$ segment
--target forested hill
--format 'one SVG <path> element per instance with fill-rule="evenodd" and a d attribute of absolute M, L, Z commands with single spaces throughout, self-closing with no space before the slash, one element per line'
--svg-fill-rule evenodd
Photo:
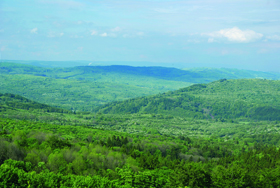
<path fill-rule="evenodd" d="M 276 79 L 277 74 L 232 69 L 192 69 L 187 71 L 173 68 L 159 67 L 142 67 L 120 66 L 87 66 L 64 68 L 46 68 L 33 66 L 24 64 L 8 63 L 0 63 L 0 93 L 11 93 L 20 95 L 34 101 L 52 106 L 69 110 L 82 111 L 93 111 L 99 106 L 116 101 L 122 101 L 138 97 L 153 95 L 169 91 L 172 91 L 189 86 L 193 83 L 207 83 L 222 78 L 237 78 L 258 77 Z"/>
<path fill-rule="evenodd" d="M 260 120 L 280 120 L 280 100 L 279 96 L 280 92 L 280 81 L 267 80 L 261 79 L 248 79 L 230 80 L 223 79 L 207 84 L 196 84 L 173 92 L 169 92 L 148 97 L 144 97 L 132 99 L 121 102 L 116 102 L 105 105 L 96 110 L 103 113 L 135 113 L 140 112 L 144 113 L 167 114 L 176 115 L 181 117 L 218 119 L 222 121 L 225 119 L 246 118 Z"/>
<path fill-rule="evenodd" d="M 81 111 L 92 111 L 92 109 L 99 105 L 114 101 L 121 101 L 126 99 L 155 94 L 177 89 L 191 85 L 191 83 L 178 81 L 166 80 L 145 76 L 129 74 L 111 73 L 107 73 L 104 71 L 93 71 L 87 67 L 65 68 L 54 68 L 52 69 L 39 67 L 22 64 L 8 63 L 0 63 L 0 93 L 10 93 L 17 94 L 37 102 L 70 110 Z"/>
<path fill-rule="evenodd" d="M 12 109 L 14 110 L 18 109 L 31 110 L 39 110 L 43 112 L 51 112 L 64 113 L 68 113 L 70 112 L 66 110 L 53 107 L 43 104 L 35 102 L 19 95 L 9 94 L 11 93 L 6 93 L 4 94 L 0 93 L 0 112 L 5 111 L 8 109 Z"/>
<path fill-rule="evenodd" d="M 91 73 L 91 74 L 98 73 L 110 74 L 115 73 L 122 74 L 135 75 L 148 77 L 152 77 L 165 80 L 170 80 L 187 82 L 198 83 L 196 82 L 206 81 L 203 75 L 204 74 L 195 73 L 190 71 L 178 69 L 177 68 L 157 67 L 137 67 L 127 66 L 117 65 L 113 65 L 111 66 L 99 66 L 95 67 L 91 66 L 83 67 L 76 67 L 76 69 L 83 70 L 85 75 L 86 74 Z"/>

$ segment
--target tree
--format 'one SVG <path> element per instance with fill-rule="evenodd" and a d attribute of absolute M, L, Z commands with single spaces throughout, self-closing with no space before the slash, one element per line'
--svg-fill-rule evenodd
<path fill-rule="evenodd" d="M 183 166 L 180 166 L 180 165 L 175 169 L 174 173 L 172 173 L 169 177 L 169 179 L 170 185 L 174 187 L 174 186 L 181 187 L 189 186 L 193 188 L 210 187 L 211 187 L 212 183 L 211 176 L 209 172 L 205 170 L 201 163 L 187 163 Z"/>

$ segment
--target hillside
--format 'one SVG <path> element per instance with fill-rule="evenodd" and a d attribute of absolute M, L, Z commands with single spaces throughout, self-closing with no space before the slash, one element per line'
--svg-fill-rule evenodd
<path fill-rule="evenodd" d="M 3 63 L 0 66 L 0 92 L 5 93 L 12 93 L 20 95 L 41 103 L 70 110 L 81 111 L 91 111 L 97 106 L 114 101 L 119 101 L 131 98 L 155 94 L 166 91 L 175 90 L 189 85 L 192 83 L 185 82 L 164 80 L 151 77 L 128 74 L 106 73 L 103 71 L 86 71 L 87 67 L 83 68 L 65 69 L 50 69 L 21 64 Z"/>
<path fill-rule="evenodd" d="M 96 110 L 103 113 L 136 113 L 140 112 L 144 113 L 167 114 L 190 118 L 225 119 L 246 118 L 258 120 L 279 120 L 280 106 L 280 101 L 279 97 L 280 91 L 280 81 L 276 81 L 259 79 L 251 79 L 229 80 L 224 79 L 207 84 L 196 84 L 173 92 L 169 92 L 148 97 L 144 97 L 106 104 Z"/>
<path fill-rule="evenodd" d="M 182 70 L 173 68 L 159 67 L 142 67 L 120 66 L 87 66 L 64 68 L 46 68 L 33 66 L 24 64 L 6 63 L 0 63 L 0 92 L 17 94 L 28 98 L 40 103 L 69 110 L 82 111 L 94 111 L 99 106 L 116 101 L 121 101 L 137 97 L 152 95 L 169 91 L 172 91 L 189 86 L 193 83 L 206 83 L 221 78 L 263 77 L 276 79 L 278 74 L 230 69 L 202 69 Z"/>
<path fill-rule="evenodd" d="M 23 97 L 11 94 L 2 94 L 0 103 L 10 107 L 4 111 L 0 111 L 0 187 L 55 187 L 59 186 L 70 187 L 76 186 L 85 187 L 174 187 L 190 186 L 201 187 L 225 187 L 236 182 L 248 185 L 247 187 L 265 187 L 273 185 L 275 188 L 279 183 L 279 150 L 274 146 L 279 146 L 280 141 L 279 134 L 279 122 L 268 121 L 248 122 L 229 121 L 225 122 L 208 120 L 189 120 L 168 115 L 139 114 L 64 113 L 51 112 L 45 111 L 49 106 L 37 103 Z M 193 86 L 189 91 L 197 91 L 202 86 Z"/>
<path fill-rule="evenodd" d="M 17 109 L 34 110 L 39 110 L 47 112 L 70 113 L 69 112 L 69 111 L 53 107 L 43 104 L 35 102 L 19 95 L 9 94 L 11 93 L 6 93 L 4 94 L 0 93 L 0 111 L 3 111 L 7 109 L 11 109 L 15 110 Z"/>

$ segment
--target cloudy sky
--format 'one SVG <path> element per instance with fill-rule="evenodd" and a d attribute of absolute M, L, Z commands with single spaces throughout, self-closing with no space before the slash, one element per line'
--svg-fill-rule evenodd
<path fill-rule="evenodd" d="M 2 59 L 17 60 L 34 60 L 57 61 L 79 60 L 131 62 L 131 65 L 139 65 L 132 62 L 154 62 L 150 65 L 162 65 L 171 63 L 175 66 L 192 67 L 196 66 L 213 67 L 227 67 L 267 71 L 280 71 L 280 0 L 147 0 L 23 0 L 0 0 L 0 46 Z"/>

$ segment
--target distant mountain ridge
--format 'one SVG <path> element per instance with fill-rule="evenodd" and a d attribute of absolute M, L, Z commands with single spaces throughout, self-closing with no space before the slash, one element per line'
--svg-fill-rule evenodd
<path fill-rule="evenodd" d="M 234 69 L 222 68 L 218 69 L 214 68 L 203 68 L 181 69 L 174 68 L 168 67 L 138 67 L 123 65 L 97 66 L 83 66 L 60 68 L 46 68 L 28 65 L 24 64 L 6 63 L 0 63 L 0 73 L 7 74 L 31 74 L 37 76 L 44 76 L 49 77 L 66 79 L 70 78 L 75 78 L 84 80 L 95 75 L 101 76 L 105 74 L 112 74 L 133 75 L 156 78 L 156 79 L 177 81 L 193 83 L 206 83 L 225 78 L 228 79 L 256 78 L 271 79 L 275 80 L 280 79 L 280 73 L 265 72 L 257 71 Z M 113 75 L 116 76 L 121 76 L 119 75 Z M 97 78 L 92 78 L 95 80 Z"/>
<path fill-rule="evenodd" d="M 192 68 L 190 69 L 182 69 L 185 70 L 190 71 L 199 74 L 203 74 L 207 77 L 218 80 L 219 79 L 225 78 L 230 79 L 251 78 L 273 79 L 275 80 L 280 79 L 280 73 L 274 72 L 255 71 L 249 70 L 238 69 L 220 68 L 219 69 L 215 68 Z"/>

